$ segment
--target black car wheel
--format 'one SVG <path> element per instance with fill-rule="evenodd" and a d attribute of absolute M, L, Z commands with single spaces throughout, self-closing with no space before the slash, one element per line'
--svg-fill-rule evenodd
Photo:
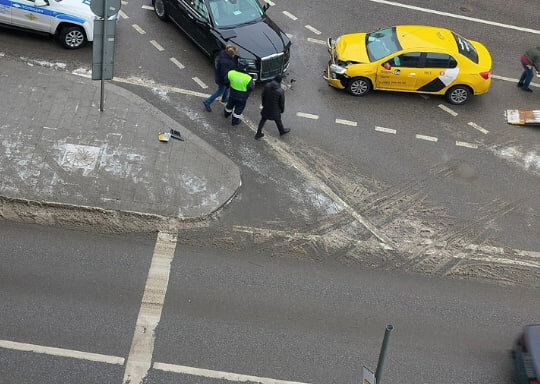
<path fill-rule="evenodd" d="M 163 0 L 154 0 L 153 4 L 155 13 L 159 19 L 163 20 L 167 20 L 168 19 L 168 15 L 166 10 L 165 5 Z"/>
<path fill-rule="evenodd" d="M 59 35 L 59 39 L 63 46 L 68 49 L 74 49 L 82 47 L 86 42 L 86 37 L 83 29 L 79 26 L 66 26 L 61 30 Z"/>
<path fill-rule="evenodd" d="M 346 85 L 346 89 L 348 93 L 354 96 L 363 96 L 370 92 L 372 88 L 372 85 L 370 80 L 366 78 L 362 77 L 355 77 L 350 80 Z"/>
<path fill-rule="evenodd" d="M 466 86 L 460 85 L 456 85 L 449 89 L 446 94 L 447 99 L 451 104 L 458 105 L 464 104 L 471 96 L 471 90 Z"/>

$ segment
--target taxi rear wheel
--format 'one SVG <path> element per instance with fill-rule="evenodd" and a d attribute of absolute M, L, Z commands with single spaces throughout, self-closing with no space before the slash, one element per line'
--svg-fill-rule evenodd
<path fill-rule="evenodd" d="M 155 13 L 159 19 L 164 20 L 164 21 L 168 19 L 168 14 L 166 10 L 165 5 L 163 0 L 154 0 L 153 4 Z"/>
<path fill-rule="evenodd" d="M 363 96 L 370 92 L 372 88 L 372 85 L 370 80 L 366 78 L 362 77 L 355 77 L 348 82 L 346 86 L 346 91 L 350 94 L 354 96 Z"/>
<path fill-rule="evenodd" d="M 466 86 L 460 85 L 456 85 L 449 89 L 446 94 L 447 99 L 451 104 L 458 105 L 464 104 L 470 97 L 472 93 L 470 89 Z"/>
<path fill-rule="evenodd" d="M 59 35 L 59 39 L 63 46 L 68 49 L 74 49 L 82 47 L 86 42 L 86 37 L 84 31 L 81 27 L 77 26 L 65 26 L 61 31 Z"/>

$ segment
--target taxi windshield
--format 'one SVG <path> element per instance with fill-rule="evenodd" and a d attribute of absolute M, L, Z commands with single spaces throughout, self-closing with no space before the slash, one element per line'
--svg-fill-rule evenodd
<path fill-rule="evenodd" d="M 371 61 L 376 61 L 382 58 L 401 50 L 401 46 L 398 40 L 395 27 L 383 29 L 370 33 L 366 35 L 366 42 L 365 40 L 368 55 Z"/>
<path fill-rule="evenodd" d="M 230 27 L 243 24 L 247 24 L 258 21 L 262 18 L 263 12 L 257 0 L 210 0 L 209 5 L 210 11 L 216 27 Z"/>

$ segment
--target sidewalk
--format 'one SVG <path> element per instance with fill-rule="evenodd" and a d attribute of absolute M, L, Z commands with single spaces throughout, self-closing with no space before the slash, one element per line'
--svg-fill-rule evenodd
<path fill-rule="evenodd" d="M 0 56 L 0 196 L 4 197 L 71 206 L 81 206 L 158 215 L 181 219 L 205 217 L 218 209 L 231 199 L 241 184 L 239 169 L 233 162 L 179 124 L 137 96 L 109 82 L 105 84 L 104 112 L 100 112 L 100 82 L 47 68 L 31 66 L 24 62 Z M 180 131 L 184 141 L 171 138 L 167 144 L 158 141 L 158 131 L 169 132 L 171 128 Z"/>

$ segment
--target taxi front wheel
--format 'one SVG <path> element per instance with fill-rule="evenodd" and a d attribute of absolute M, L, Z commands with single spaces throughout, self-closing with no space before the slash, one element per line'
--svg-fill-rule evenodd
<path fill-rule="evenodd" d="M 464 104 L 471 96 L 471 90 L 466 86 L 460 85 L 456 85 L 449 89 L 446 94 L 447 99 L 451 104 L 458 105 Z"/>
<path fill-rule="evenodd" d="M 68 49 L 74 49 L 82 47 L 86 41 L 86 37 L 84 31 L 81 27 L 77 26 L 65 26 L 61 31 L 59 35 L 59 39 L 63 46 Z"/>
<path fill-rule="evenodd" d="M 348 82 L 346 86 L 346 91 L 350 94 L 354 96 L 363 96 L 370 92 L 372 88 L 372 85 L 370 80 L 366 78 L 362 77 L 355 77 Z"/>

